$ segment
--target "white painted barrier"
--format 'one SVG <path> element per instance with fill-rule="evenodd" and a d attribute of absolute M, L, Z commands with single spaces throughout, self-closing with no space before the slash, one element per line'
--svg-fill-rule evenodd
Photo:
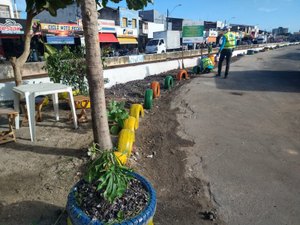
<path fill-rule="evenodd" d="M 145 77 L 158 74 L 172 70 L 181 68 L 182 64 L 182 60 L 171 60 L 169 61 L 165 61 L 154 63 L 135 65 L 129 65 L 125 67 L 121 67 L 109 69 L 104 69 L 104 78 L 108 78 L 109 82 L 105 84 L 105 88 L 109 88 L 116 84 L 121 83 L 125 83 L 129 81 L 144 79 Z M 12 89 L 16 84 L 13 82 L 7 82 L 5 83 L 0 83 L 0 102 L 8 102 L 13 100 L 13 96 Z M 192 67 L 198 64 L 199 57 L 195 57 L 193 58 L 188 58 L 183 60 L 185 67 Z M 50 80 L 47 76 L 47 78 L 42 78 L 26 80 L 24 82 L 29 84 L 36 83 L 41 83 L 50 82 Z"/>
<path fill-rule="evenodd" d="M 179 69 L 182 68 L 182 60 L 171 60 L 169 61 L 165 61 L 153 63 L 136 65 L 132 66 L 115 68 L 111 69 L 106 69 L 104 72 L 104 78 L 108 78 L 109 82 L 104 86 L 107 88 L 109 88 L 116 84 L 121 83 L 125 83 L 129 81 L 143 79 L 148 76 L 153 75 L 159 74 L 165 72 L 175 69 Z M 199 57 L 193 57 L 195 58 L 191 58 L 185 59 L 183 60 L 185 68 L 186 67 L 192 67 L 198 64 Z"/>
<path fill-rule="evenodd" d="M 120 83 L 124 83 L 135 80 L 143 79 L 148 76 L 155 75 L 172 70 L 176 69 L 180 69 L 182 66 L 182 59 L 175 59 L 177 60 L 172 60 L 152 63 L 135 65 L 130 65 L 122 67 L 107 69 L 104 70 L 104 78 L 108 78 L 109 82 L 105 84 L 105 88 L 109 88 L 116 84 Z M 3 102 L 12 101 L 13 99 L 12 87 L 16 84 L 13 82 L 7 82 L 5 83 L 0 83 L 0 103 Z M 183 61 L 185 68 L 190 67 L 194 67 L 192 66 L 198 65 L 200 58 L 199 56 L 196 57 L 183 59 Z M 39 83 L 50 82 L 49 78 L 39 78 L 35 79 L 25 80 L 25 83 L 31 84 L 32 83 Z M 233 56 L 237 56 L 239 54 L 246 54 L 248 49 L 243 50 L 236 50 L 233 52 Z M 251 49 L 254 50 L 262 50 L 265 46 Z M 272 47 L 276 46 L 276 44 L 271 44 L 267 47 Z M 139 59 L 131 59 L 134 60 L 141 60 Z"/>

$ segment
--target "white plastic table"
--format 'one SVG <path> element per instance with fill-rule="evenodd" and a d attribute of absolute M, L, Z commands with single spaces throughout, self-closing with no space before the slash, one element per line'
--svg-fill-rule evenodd
<path fill-rule="evenodd" d="M 77 119 L 74 102 L 73 97 L 72 88 L 68 86 L 62 84 L 56 83 L 41 83 L 39 84 L 35 84 L 21 85 L 13 88 L 14 96 L 14 109 L 19 113 L 20 96 L 18 95 L 24 96 L 26 101 L 27 110 L 28 116 L 28 120 L 30 133 L 31 141 L 36 141 L 35 115 L 35 97 L 42 95 L 47 95 L 52 94 L 53 104 L 54 109 L 57 122 L 59 120 L 58 105 L 58 93 L 68 92 L 69 97 L 71 105 L 71 108 L 73 116 L 73 121 L 75 129 L 78 129 Z M 19 114 L 15 120 L 16 129 L 19 129 L 20 117 Z"/>

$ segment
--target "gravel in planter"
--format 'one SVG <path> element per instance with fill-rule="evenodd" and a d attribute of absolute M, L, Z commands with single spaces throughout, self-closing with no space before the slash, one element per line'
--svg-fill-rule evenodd
<path fill-rule="evenodd" d="M 129 183 L 127 190 L 121 198 L 117 198 L 112 204 L 107 201 L 102 197 L 101 192 L 96 190 L 97 185 L 83 182 L 78 186 L 76 198 L 77 198 L 77 202 L 80 207 L 85 213 L 91 217 L 103 222 L 111 222 L 131 218 L 135 216 L 145 209 L 148 203 L 149 197 L 147 192 L 139 181 L 133 178 Z"/>

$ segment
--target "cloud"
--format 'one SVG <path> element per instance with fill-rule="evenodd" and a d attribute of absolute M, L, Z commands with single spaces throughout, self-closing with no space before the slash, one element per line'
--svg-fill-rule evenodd
<path fill-rule="evenodd" d="M 258 8 L 258 11 L 267 12 L 265 13 L 270 13 L 278 10 L 278 8 Z"/>

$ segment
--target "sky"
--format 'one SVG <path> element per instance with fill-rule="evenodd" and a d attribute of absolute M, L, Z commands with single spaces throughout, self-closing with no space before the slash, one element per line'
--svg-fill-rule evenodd
<path fill-rule="evenodd" d="M 215 21 L 221 21 L 234 24 L 257 25 L 262 30 L 270 31 L 274 28 L 283 27 L 289 28 L 289 32 L 300 32 L 300 0 L 216 0 L 212 1 L 204 0 L 154 0 L 154 4 L 149 4 L 144 10 L 148 10 L 154 9 L 165 15 L 167 14 L 167 10 L 169 10 L 169 16 L 172 17 L 196 20 Z M 16 0 L 19 8 L 25 12 L 25 0 Z M 125 7 L 126 5 L 125 0 L 120 3 L 116 4 L 109 3 L 108 6 L 113 7 Z"/>

